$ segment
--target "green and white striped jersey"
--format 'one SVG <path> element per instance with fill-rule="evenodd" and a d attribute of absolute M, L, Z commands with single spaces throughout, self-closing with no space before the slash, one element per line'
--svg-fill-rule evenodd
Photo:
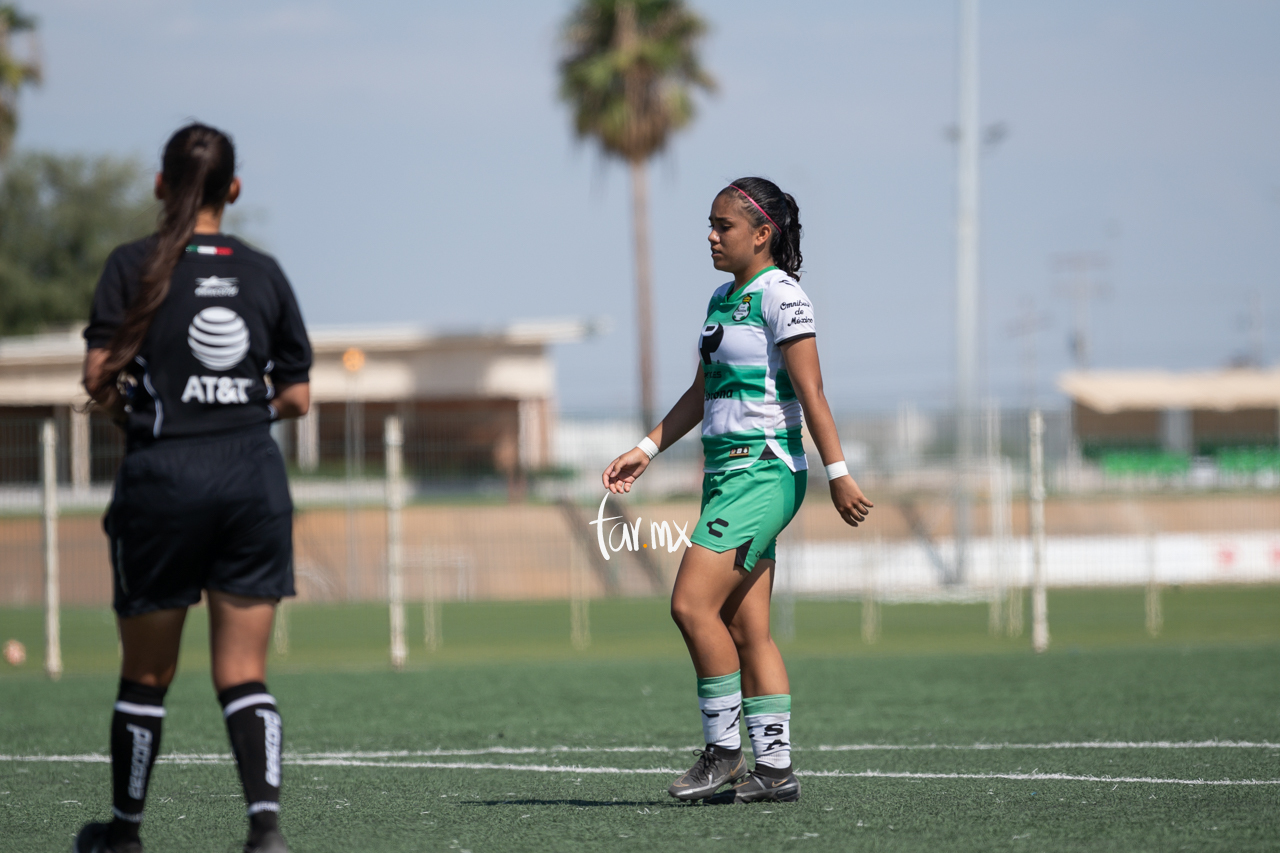
<path fill-rule="evenodd" d="M 812 303 L 796 281 L 775 267 L 768 267 L 735 292 L 732 280 L 713 293 L 700 341 L 705 396 L 702 432 L 706 472 L 713 473 L 750 467 L 766 451 L 784 461 L 793 472 L 808 469 L 801 436 L 802 410 L 786 372 L 778 344 L 815 335 Z"/>

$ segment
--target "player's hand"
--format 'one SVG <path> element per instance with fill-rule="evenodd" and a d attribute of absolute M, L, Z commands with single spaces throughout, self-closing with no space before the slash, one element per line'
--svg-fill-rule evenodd
<path fill-rule="evenodd" d="M 105 410 L 112 421 L 120 426 L 127 422 L 126 402 L 124 397 L 116 389 L 112 388 L 103 394 L 100 399 L 95 400 L 101 408 Z"/>
<path fill-rule="evenodd" d="M 636 447 L 616 458 L 604 471 L 602 477 L 604 486 L 611 492 L 616 494 L 629 492 L 632 485 L 648 466 L 651 460 L 643 450 Z"/>
<path fill-rule="evenodd" d="M 82 384 L 92 400 L 109 414 L 112 420 L 117 423 L 123 423 L 125 419 L 125 407 L 126 401 L 117 388 L 115 381 L 106 379 L 104 367 L 109 351 L 101 348 L 94 348 L 87 351 L 82 370 Z"/>
<path fill-rule="evenodd" d="M 830 481 L 829 485 L 832 501 L 841 516 L 849 526 L 857 527 L 860 522 L 864 521 L 874 504 L 866 498 L 859 487 L 851 476 L 845 475 Z"/>
<path fill-rule="evenodd" d="M 113 383 L 95 390 L 97 391 L 91 397 L 91 401 L 107 413 L 110 419 L 117 424 L 124 424 L 128 418 L 125 409 L 127 401 Z"/>

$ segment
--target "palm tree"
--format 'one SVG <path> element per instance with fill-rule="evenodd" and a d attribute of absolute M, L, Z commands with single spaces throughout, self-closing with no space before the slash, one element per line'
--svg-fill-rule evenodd
<path fill-rule="evenodd" d="M 688 124 L 694 115 L 693 87 L 714 91 L 715 81 L 701 66 L 696 46 L 707 29 L 704 21 L 680 0 L 581 0 L 564 25 L 560 94 L 573 108 L 575 130 L 579 138 L 595 138 L 605 153 L 628 162 L 632 189 L 636 276 L 637 320 L 639 343 L 641 417 L 646 428 L 654 423 L 653 340 L 646 162 L 663 149 L 672 132 Z"/>
<path fill-rule="evenodd" d="M 40 83 L 41 77 L 41 66 L 37 57 L 23 60 L 13 53 L 10 42 L 11 36 L 16 33 L 34 32 L 36 23 L 34 18 L 23 13 L 13 4 L 0 5 L 0 161 L 4 160 L 10 151 L 17 127 L 17 98 L 23 85 Z"/>

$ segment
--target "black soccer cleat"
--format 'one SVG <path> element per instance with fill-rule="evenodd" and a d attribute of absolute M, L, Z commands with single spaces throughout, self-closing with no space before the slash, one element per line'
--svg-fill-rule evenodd
<path fill-rule="evenodd" d="M 758 768 L 747 775 L 745 779 L 732 788 L 708 798 L 705 802 L 712 805 L 718 805 L 759 802 L 797 802 L 800 797 L 800 782 L 788 767 L 783 776 L 767 775 Z"/>
<path fill-rule="evenodd" d="M 92 822 L 85 825 L 78 834 L 73 844 L 72 853 L 142 853 L 143 849 L 139 842 L 126 842 L 114 845 L 108 844 L 108 836 L 109 824 Z"/>
<path fill-rule="evenodd" d="M 694 752 L 699 758 L 692 768 L 676 780 L 668 789 L 671 796 L 684 801 L 701 800 L 713 794 L 724 784 L 735 782 L 747 774 L 746 760 L 741 750 L 728 750 L 710 744 L 703 750 Z"/>
<path fill-rule="evenodd" d="M 244 853 L 290 853 L 282 834 L 274 829 L 265 833 L 256 844 L 245 843 Z"/>

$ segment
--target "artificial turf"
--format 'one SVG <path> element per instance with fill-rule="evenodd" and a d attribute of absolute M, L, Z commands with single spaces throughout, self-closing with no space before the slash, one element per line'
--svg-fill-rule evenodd
<path fill-rule="evenodd" d="M 592 605 L 592 646 L 576 652 L 568 642 L 568 605 L 453 605 L 444 610 L 444 646 L 432 655 L 414 647 L 407 673 L 391 673 L 385 663 L 385 610 L 372 607 L 295 607 L 290 615 L 290 653 L 274 661 L 270 685 L 285 715 L 287 751 L 282 824 L 296 851 L 541 850 L 1270 850 L 1280 847 L 1280 785 L 1200 785 L 1119 779 L 1278 781 L 1280 728 L 1280 589 L 1167 591 L 1162 636 L 1145 635 L 1138 591 L 1056 593 L 1050 599 L 1054 647 L 1043 657 L 1026 651 L 1026 640 L 987 637 L 985 607 L 972 605 L 885 605 L 880 643 L 868 647 L 859 639 L 857 603 L 799 602 L 794 640 L 783 643 L 792 678 L 796 766 L 807 771 L 904 773 L 904 778 L 806 775 L 800 804 L 714 808 L 676 804 L 664 793 L 669 775 L 639 771 L 686 766 L 699 735 L 692 672 L 659 601 L 612 601 Z M 0 677 L 0 752 L 13 756 L 101 754 L 105 745 L 116 652 L 110 622 L 98 612 L 66 613 L 67 675 L 57 684 L 42 679 L 35 662 Z M 82 761 L 0 761 L 0 850 L 65 850 L 80 823 L 107 814 L 108 765 Z M 235 769 L 226 759 L 158 765 L 143 833 L 149 850 L 230 851 L 241 841 L 243 811 Z M 163 748 L 167 755 L 227 753 L 219 712 L 209 687 L 201 611 L 193 611 L 180 675 L 170 693 Z M 0 636 L 38 635 L 38 613 L 0 610 Z M 1229 741 L 1263 746 L 1099 748 L 1100 742 Z M 883 749 L 887 746 L 1051 745 L 1055 749 Z M 466 750 L 469 754 L 370 756 L 370 752 Z M 1024 778 L 951 778 L 944 775 L 986 773 Z M 1092 780 L 1045 779 L 1035 774 L 1098 777 Z M 654 746 L 650 752 L 603 751 Z M 391 765 L 464 764 L 454 768 Z"/>

